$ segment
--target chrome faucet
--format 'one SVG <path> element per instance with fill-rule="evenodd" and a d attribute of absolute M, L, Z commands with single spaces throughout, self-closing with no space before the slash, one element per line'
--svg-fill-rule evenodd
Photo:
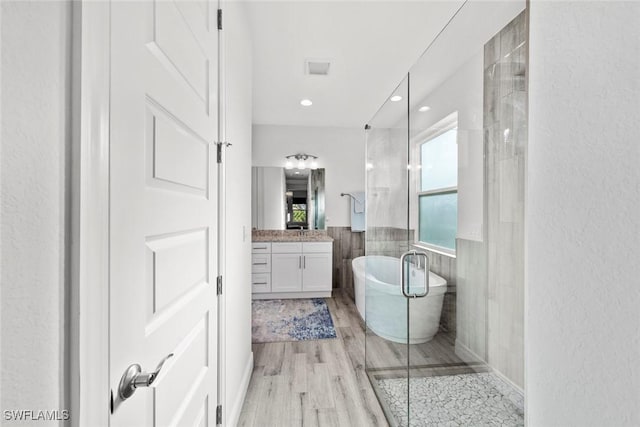
<path fill-rule="evenodd" d="M 418 257 L 414 256 L 412 261 L 411 262 L 415 267 L 415 268 L 419 270 L 423 270 L 425 262 L 422 260 L 420 259 L 423 257 Z"/>

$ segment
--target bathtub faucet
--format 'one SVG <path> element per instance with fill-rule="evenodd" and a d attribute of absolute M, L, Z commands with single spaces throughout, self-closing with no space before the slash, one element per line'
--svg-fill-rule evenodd
<path fill-rule="evenodd" d="M 424 270 L 425 266 L 425 262 L 421 259 L 424 257 L 414 256 L 412 259 L 411 264 L 415 266 L 416 269 L 420 270 Z"/>

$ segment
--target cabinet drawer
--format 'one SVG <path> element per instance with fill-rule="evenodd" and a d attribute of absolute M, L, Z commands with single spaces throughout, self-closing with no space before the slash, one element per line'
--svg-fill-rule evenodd
<path fill-rule="evenodd" d="M 252 293 L 266 293 L 271 292 L 271 274 L 267 273 L 256 273 L 252 275 Z"/>
<path fill-rule="evenodd" d="M 331 253 L 333 244 L 332 242 L 303 242 L 303 253 Z"/>
<path fill-rule="evenodd" d="M 271 270 L 271 254 L 252 254 L 252 273 L 269 273 Z"/>
<path fill-rule="evenodd" d="M 253 242 L 252 245 L 252 253 L 270 253 L 271 251 L 271 243 L 269 242 Z"/>
<path fill-rule="evenodd" d="M 302 253 L 302 242 L 272 242 L 272 253 Z"/>

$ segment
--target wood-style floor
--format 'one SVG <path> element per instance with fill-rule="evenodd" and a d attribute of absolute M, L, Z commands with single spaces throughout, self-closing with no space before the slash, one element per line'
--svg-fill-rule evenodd
<path fill-rule="evenodd" d="M 364 370 L 365 358 L 365 333 L 355 306 L 349 297 L 336 290 L 333 298 L 327 300 L 337 334 L 337 339 L 257 344 L 253 345 L 255 366 L 239 421 L 239 426 L 281 427 L 294 426 L 315 426 L 322 427 L 343 426 L 347 427 L 388 426 L 387 422 Z"/>

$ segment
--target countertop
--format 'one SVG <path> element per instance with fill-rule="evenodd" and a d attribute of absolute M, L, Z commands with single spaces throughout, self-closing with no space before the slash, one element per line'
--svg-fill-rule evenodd
<path fill-rule="evenodd" d="M 326 231 L 318 230 L 306 230 L 301 232 L 300 230 L 253 230 L 252 235 L 252 241 L 255 242 L 333 242 L 334 239 L 327 235 Z"/>

